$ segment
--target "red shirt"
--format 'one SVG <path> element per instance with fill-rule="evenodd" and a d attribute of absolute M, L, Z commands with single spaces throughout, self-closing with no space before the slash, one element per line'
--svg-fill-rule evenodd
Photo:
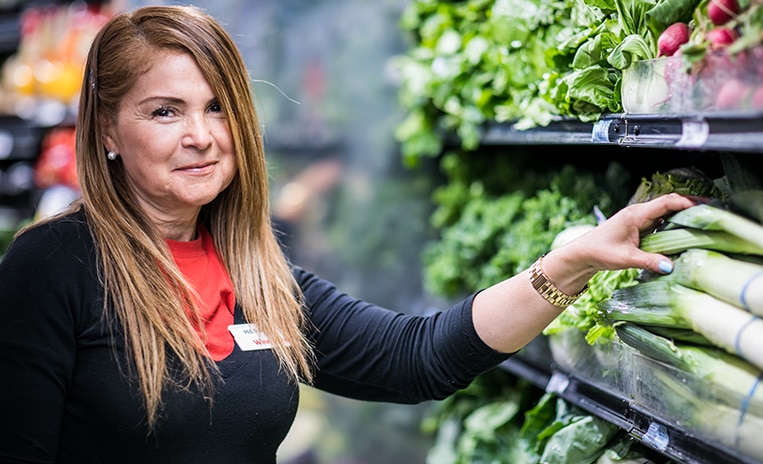
<path fill-rule="evenodd" d="M 219 259 L 211 236 L 205 227 L 199 227 L 199 237 L 192 241 L 182 241 L 166 240 L 169 246 L 173 256 L 180 270 L 196 290 L 200 298 L 199 308 L 204 326 L 204 334 L 199 329 L 200 335 L 204 338 L 206 346 L 212 358 L 216 361 L 222 360 L 232 352 L 234 347 L 234 340 L 227 327 L 234 322 L 235 295 L 232 282 L 226 270 Z"/>

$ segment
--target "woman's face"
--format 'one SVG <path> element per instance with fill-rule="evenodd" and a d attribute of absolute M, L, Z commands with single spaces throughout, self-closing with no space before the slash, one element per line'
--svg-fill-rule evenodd
<path fill-rule="evenodd" d="M 126 174 L 139 203 L 150 217 L 159 223 L 171 223 L 175 221 L 194 221 L 201 207 L 211 201 L 230 184 L 236 172 L 237 166 L 230 132 L 223 109 L 194 59 L 188 54 L 172 51 L 163 51 L 156 56 L 150 69 L 138 79 L 135 85 L 125 96 L 121 103 L 115 120 L 108 124 L 105 135 L 106 148 L 122 157 Z"/>

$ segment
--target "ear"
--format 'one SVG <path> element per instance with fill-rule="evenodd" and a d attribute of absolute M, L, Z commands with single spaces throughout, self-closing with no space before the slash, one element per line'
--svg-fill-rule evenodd
<path fill-rule="evenodd" d="M 100 117 L 101 129 L 101 137 L 103 146 L 106 151 L 111 151 L 118 152 L 117 145 L 116 141 L 113 135 L 113 125 L 106 119 L 108 118 Z"/>

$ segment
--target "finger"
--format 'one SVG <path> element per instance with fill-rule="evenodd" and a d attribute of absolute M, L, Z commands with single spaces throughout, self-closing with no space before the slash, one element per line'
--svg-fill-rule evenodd
<path fill-rule="evenodd" d="M 698 200 L 676 193 L 671 193 L 659 197 L 649 202 L 642 204 L 648 207 L 649 216 L 655 219 L 660 218 L 687 208 L 694 206 L 698 204 Z"/>
<path fill-rule="evenodd" d="M 674 265 L 672 260 L 662 254 L 654 253 L 649 253 L 639 250 L 636 257 L 636 261 L 641 262 L 640 268 L 644 269 L 663 275 L 670 274 L 673 270 Z"/>
<path fill-rule="evenodd" d="M 633 210 L 635 216 L 640 217 L 639 221 L 639 230 L 642 234 L 651 232 L 667 217 L 676 212 L 695 206 L 697 203 L 688 197 L 678 194 L 670 193 L 644 203 L 635 204 L 630 206 Z"/>

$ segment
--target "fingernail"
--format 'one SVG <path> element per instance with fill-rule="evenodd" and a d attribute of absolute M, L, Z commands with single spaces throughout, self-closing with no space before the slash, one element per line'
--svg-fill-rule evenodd
<path fill-rule="evenodd" d="M 664 261 L 660 261 L 658 266 L 660 270 L 661 271 L 666 274 L 668 274 L 672 272 L 673 268 L 673 264 L 669 261 L 663 260 Z"/>

